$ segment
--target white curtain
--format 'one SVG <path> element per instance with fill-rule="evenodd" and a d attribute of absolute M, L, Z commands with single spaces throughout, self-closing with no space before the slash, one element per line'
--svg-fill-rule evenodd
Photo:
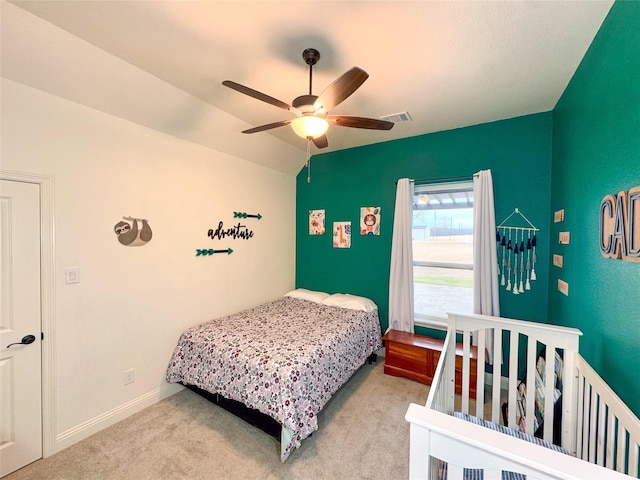
<path fill-rule="evenodd" d="M 389 329 L 414 333 L 414 300 L 413 277 L 412 228 L 412 216 L 413 182 L 406 177 L 397 181 L 397 186 L 392 243 L 389 290 Z"/>
<path fill-rule="evenodd" d="M 474 313 L 488 315 L 499 316 L 499 298 L 497 254 L 495 216 L 492 177 L 490 170 L 483 170 L 474 175 L 474 233 L 473 237 L 474 291 Z M 493 364 L 493 331 L 486 331 L 486 349 L 488 353 L 488 363 Z"/>

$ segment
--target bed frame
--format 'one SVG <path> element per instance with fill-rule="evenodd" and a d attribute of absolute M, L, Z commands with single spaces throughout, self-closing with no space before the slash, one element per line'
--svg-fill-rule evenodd
<path fill-rule="evenodd" d="M 246 406 L 242 403 L 235 400 L 230 399 L 218 394 L 211 393 L 196 386 L 180 382 L 180 384 L 218 406 L 271 436 L 281 442 L 283 432 L 282 426 L 278 421 L 266 414 Z M 371 365 L 377 362 L 377 354 L 374 352 L 367 358 L 366 363 Z"/>
<path fill-rule="evenodd" d="M 449 314 L 447 336 L 425 406 L 411 403 L 405 417 L 410 423 L 410 479 L 441 479 L 443 462 L 447 463 L 447 479 L 465 479 L 464 469 L 482 469 L 486 480 L 502 478 L 502 472 L 518 472 L 530 479 L 594 479 L 639 478 L 639 463 L 640 421 L 578 353 L 580 330 L 551 325 L 489 316 Z M 563 358 L 562 367 L 563 388 L 561 401 L 561 445 L 569 455 L 451 416 L 451 412 L 458 411 L 500 424 L 500 404 L 505 401 L 515 406 L 517 385 L 522 371 L 526 371 L 526 385 L 533 387 L 537 357 L 542 348 L 546 349 L 547 359 L 553 359 L 551 352 L 558 351 Z M 477 392 L 485 391 L 485 403 L 469 401 L 469 357 L 473 335 L 478 347 Z M 463 345 L 462 393 L 457 399 L 454 393 L 456 340 L 461 337 Z M 535 388 L 526 388 L 526 432 L 533 432 Z M 544 439 L 553 442 L 554 408 L 546 407 L 544 414 Z M 498 365 L 485 367 L 486 332 L 493 336 L 493 357 Z M 508 424 L 509 428 L 516 429 L 516 408 L 508 408 Z M 545 378 L 554 378 L 554 361 L 545 361 Z M 544 388 L 545 398 L 553 398 L 553 383 L 546 382 Z M 499 364 L 503 357 L 502 372 Z"/>

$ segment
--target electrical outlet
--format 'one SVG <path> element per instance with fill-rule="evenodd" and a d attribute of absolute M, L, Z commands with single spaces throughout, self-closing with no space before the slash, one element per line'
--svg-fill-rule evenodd
<path fill-rule="evenodd" d="M 559 235 L 559 243 L 565 245 L 569 244 L 570 242 L 570 232 L 566 231 L 568 232 L 560 232 Z"/>
<path fill-rule="evenodd" d="M 558 290 L 562 293 L 567 296 L 569 295 L 569 287 L 568 283 L 562 280 L 558 279 Z"/>
<path fill-rule="evenodd" d="M 135 382 L 135 370 L 133 369 L 128 369 L 130 370 L 125 370 L 123 373 L 123 385 L 127 385 Z"/>

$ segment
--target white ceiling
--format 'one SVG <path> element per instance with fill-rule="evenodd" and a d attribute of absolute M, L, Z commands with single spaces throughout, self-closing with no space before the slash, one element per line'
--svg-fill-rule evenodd
<path fill-rule="evenodd" d="M 308 68 L 300 56 L 306 47 L 318 48 L 322 57 L 314 70 L 314 95 L 354 65 L 367 71 L 371 77 L 332 113 L 378 118 L 407 110 L 414 121 L 395 125 L 391 131 L 373 131 L 333 126 L 328 133 L 330 151 L 552 110 L 563 92 L 611 6 L 613 0 L 563 1 L 202 1 L 12 1 L 10 5 L 3 0 L 2 76 L 55 94 L 123 118 L 159 129 L 288 172 L 296 172 L 303 162 L 306 143 L 286 127 L 250 135 L 237 134 L 243 129 L 292 117 L 290 113 L 223 87 L 220 82 L 228 78 L 289 103 L 297 96 L 308 93 Z M 167 93 L 168 83 L 183 91 L 178 96 Z M 149 96 L 154 92 L 152 107 L 137 98 Z"/>

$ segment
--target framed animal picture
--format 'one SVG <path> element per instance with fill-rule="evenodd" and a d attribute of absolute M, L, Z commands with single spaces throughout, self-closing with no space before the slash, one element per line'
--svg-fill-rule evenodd
<path fill-rule="evenodd" d="M 325 235 L 325 210 L 323 209 L 321 210 L 309 210 L 309 235 Z"/>
<path fill-rule="evenodd" d="M 380 235 L 380 207 L 362 207 L 360 214 L 360 231 L 361 235 Z"/>
<path fill-rule="evenodd" d="M 346 222 L 333 222 L 333 248 L 350 248 L 351 244 L 351 222 L 350 221 Z"/>

